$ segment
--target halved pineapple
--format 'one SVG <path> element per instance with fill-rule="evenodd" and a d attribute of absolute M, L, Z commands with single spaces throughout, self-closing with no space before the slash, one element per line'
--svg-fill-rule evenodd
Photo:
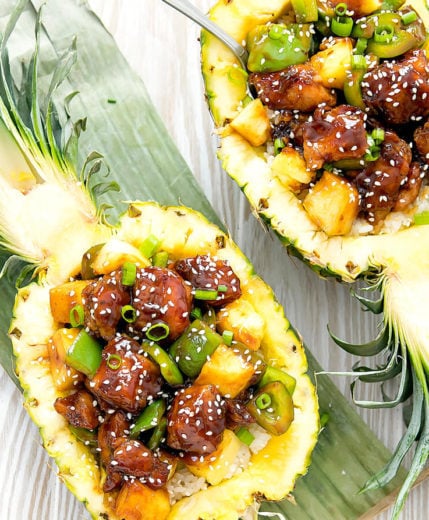
<path fill-rule="evenodd" d="M 16 359 L 16 370 L 23 389 L 26 409 L 40 430 L 45 448 L 57 463 L 60 478 L 85 505 L 94 519 L 108 518 L 112 520 L 156 518 L 164 519 L 237 518 L 260 497 L 275 500 L 282 499 L 292 491 L 298 476 L 306 472 L 319 430 L 318 410 L 315 389 L 306 373 L 307 367 L 303 344 L 288 322 L 272 291 L 254 272 L 252 265 L 228 236 L 199 213 L 183 206 L 165 207 L 153 202 L 133 201 L 114 227 L 106 223 L 102 211 L 96 209 L 90 183 L 77 177 L 75 164 L 54 141 L 47 142 L 50 129 L 45 127 L 36 137 L 27 129 L 15 104 L 8 108 L 0 102 L 0 114 L 8 129 L 2 126 L 3 135 L 8 141 L 8 154 L 3 154 L 0 179 L 1 229 L 1 245 L 34 266 L 36 275 L 33 281 L 18 291 L 10 333 Z M 67 328 L 82 300 L 80 295 L 86 283 L 82 278 L 107 272 L 129 262 L 143 267 L 152 263 L 141 250 L 142 242 L 157 237 L 157 249 L 168 254 L 169 261 L 208 254 L 229 262 L 240 281 L 246 304 L 238 316 L 244 316 L 248 308 L 264 322 L 268 319 L 271 325 L 259 333 L 259 351 L 278 367 L 282 368 L 298 382 L 292 399 L 299 412 L 287 432 L 272 439 L 241 472 L 230 478 L 215 477 L 220 482 L 172 504 L 165 488 L 155 492 L 136 482 L 127 484 L 118 492 L 104 492 L 105 472 L 96 451 L 72 432 L 66 420 L 55 411 L 54 402 L 74 385 L 74 373 L 70 372 L 71 379 L 65 379 L 57 363 L 62 360 L 69 341 L 74 344 L 76 327 Z M 8 92 L 8 85 L 1 85 Z"/>
<path fill-rule="evenodd" d="M 252 84 L 261 86 L 265 80 L 273 82 L 260 99 L 274 110 L 272 121 L 275 130 L 263 153 L 230 129 L 228 122 L 234 118 L 245 97 L 245 75 L 242 91 L 213 75 L 220 58 L 224 67 L 236 63 L 234 56 L 224 49 L 220 54 L 218 44 L 212 36 L 203 32 L 201 53 L 203 74 L 210 108 L 220 135 L 219 157 L 223 167 L 242 189 L 255 213 L 268 223 L 291 252 L 306 262 L 317 273 L 350 282 L 363 278 L 370 281 L 370 288 L 381 290 L 381 297 L 374 302 L 359 296 L 363 304 L 376 312 L 384 311 L 384 328 L 371 353 L 385 353 L 385 361 L 374 369 L 366 369 L 376 382 L 397 373 L 398 367 L 403 370 L 399 394 L 388 405 L 398 404 L 406 393 L 406 372 L 411 364 L 413 374 L 415 418 L 404 443 L 409 450 L 416 439 L 416 454 L 410 475 L 400 494 L 393 515 L 397 518 L 410 488 L 428 456 L 425 446 L 429 438 L 428 390 L 429 384 L 429 321 L 426 316 L 429 303 L 429 249 L 427 124 L 422 126 L 429 114 L 427 49 L 428 45 L 429 11 L 424 1 L 412 0 L 396 7 L 399 13 L 384 13 L 392 3 L 369 2 L 340 4 L 335 1 L 324 14 L 330 19 L 327 27 L 323 15 L 314 30 L 327 29 L 327 50 L 316 54 L 304 65 L 292 66 L 269 77 L 269 71 L 263 79 L 252 74 Z M 331 146 L 332 156 L 326 155 L 324 164 L 311 162 L 306 155 L 324 153 L 320 136 L 338 114 L 324 103 L 309 115 L 308 102 L 316 91 L 305 91 L 310 75 L 318 86 L 335 87 L 334 96 L 327 104 L 343 99 L 340 89 L 344 81 L 344 71 L 349 70 L 353 78 L 353 95 L 346 98 L 358 106 L 363 94 L 367 103 L 381 92 L 393 106 L 388 115 L 367 108 L 371 117 L 381 117 L 381 141 L 375 142 L 372 135 L 350 138 L 348 146 Z M 295 20 L 290 1 L 243 1 L 231 3 L 217 2 L 210 11 L 211 17 L 239 41 L 245 41 L 248 32 L 258 25 L 287 19 Z M 379 162 L 370 163 L 384 157 L 391 142 L 389 132 L 403 128 L 408 122 L 410 132 L 420 125 L 420 153 L 407 152 L 421 172 L 413 181 L 411 162 L 407 175 L 397 186 L 400 202 L 391 213 L 373 210 L 374 203 L 382 206 L 390 197 L 377 191 L 381 183 L 377 175 L 389 178 L 387 167 L 398 165 L 393 159 L 384 166 Z M 372 90 L 368 87 L 369 75 L 377 66 L 390 68 L 398 59 L 397 70 L 413 70 L 413 66 L 399 60 L 418 56 L 422 61 L 420 84 L 424 90 L 417 102 L 411 93 L 398 103 L 388 97 L 398 93 L 381 82 Z M 383 16 L 395 21 L 393 45 L 403 38 L 412 43 L 410 53 L 402 56 L 410 47 L 396 47 L 391 58 L 386 57 L 387 41 L 381 49 L 374 45 L 375 36 L 365 32 L 368 20 L 376 25 Z M 300 161 L 283 170 L 283 153 L 274 156 L 278 131 L 285 144 L 301 154 Z M 402 202 L 408 201 L 400 190 L 409 182 L 417 187 L 424 176 L 422 187 L 413 192 L 417 196 L 404 212 Z M 344 107 L 346 132 L 359 124 L 355 107 Z M 410 102 L 414 102 L 415 114 L 398 126 L 399 112 Z M 368 489 L 385 484 L 392 475 L 386 469 L 368 483 Z M 277 95 L 288 95 L 290 88 L 297 88 L 294 103 L 279 105 Z M 349 352 L 368 356 L 368 347 L 346 346 Z M 362 145 L 359 160 L 350 160 L 350 148 L 356 150 Z M 355 11 L 352 18 L 340 11 L 345 6 Z M 407 88 L 407 82 L 398 80 L 397 89 Z M 281 134 L 282 125 L 290 125 L 287 135 Z M 376 16 L 372 19 L 356 20 L 364 14 Z M 422 413 L 422 435 L 417 438 Z M 343 30 L 348 23 L 352 32 L 346 34 Z M 374 190 L 367 189 L 366 183 L 373 183 Z M 360 215 L 356 204 L 357 194 L 360 202 Z M 305 165 L 313 176 L 305 176 Z M 282 76 L 289 79 L 281 88 Z M 382 67 L 378 78 L 386 77 Z M 316 181 L 324 169 L 329 171 Z M 361 173 L 365 167 L 367 181 Z M 367 121 L 367 113 L 362 113 L 363 120 Z M 370 171 L 376 176 L 369 181 Z M 339 4 L 339 13 L 333 8 Z M 333 131 L 332 138 L 340 136 Z"/>

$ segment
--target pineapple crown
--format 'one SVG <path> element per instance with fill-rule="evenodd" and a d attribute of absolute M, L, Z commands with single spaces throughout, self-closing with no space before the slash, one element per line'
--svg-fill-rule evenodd
<path fill-rule="evenodd" d="M 19 0 L 0 39 L 0 151 L 2 155 L 2 163 L 0 171 L 0 248 L 11 255 L 4 263 L 0 276 L 22 259 L 36 266 L 42 265 L 53 255 L 52 247 L 56 240 L 66 234 L 69 220 L 74 221 L 75 227 L 80 223 L 107 224 L 109 205 L 99 200 L 109 190 L 119 191 L 118 184 L 103 178 L 110 173 L 101 153 L 92 151 L 78 168 L 78 142 L 81 132 L 85 130 L 87 122 L 85 116 L 73 122 L 69 110 L 70 104 L 78 92 L 74 91 L 62 97 L 61 107 L 65 107 L 61 113 L 55 100 L 60 94 L 60 86 L 64 83 L 76 60 L 76 38 L 68 48 L 55 62 L 51 71 L 40 73 L 38 56 L 40 44 L 43 35 L 42 8 L 38 13 L 35 29 L 35 46 L 31 57 L 22 60 L 20 71 L 13 70 L 8 53 L 8 42 L 19 19 L 29 5 L 28 0 Z"/>

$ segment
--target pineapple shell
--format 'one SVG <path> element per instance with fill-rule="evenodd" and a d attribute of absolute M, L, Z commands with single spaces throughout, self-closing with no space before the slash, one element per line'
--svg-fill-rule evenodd
<path fill-rule="evenodd" d="M 81 222 L 70 231 L 69 244 L 75 244 L 70 256 L 79 260 L 88 247 L 101 241 L 118 239 L 137 246 L 145 236 L 154 235 L 161 239 L 161 246 L 173 259 L 209 253 L 228 260 L 240 279 L 246 299 L 264 319 L 265 326 L 261 346 L 265 358 L 284 368 L 297 379 L 297 387 L 294 393 L 295 408 L 299 411 L 290 429 L 284 435 L 272 438 L 264 449 L 252 458 L 252 463 L 247 470 L 234 477 L 179 501 L 172 508 L 169 519 L 214 518 L 238 518 L 254 501 L 255 497 L 263 497 L 269 500 L 280 500 L 292 491 L 297 477 L 306 472 L 319 429 L 316 392 L 306 373 L 307 365 L 304 350 L 301 342 L 285 317 L 271 290 L 254 272 L 250 263 L 229 238 L 200 214 L 184 207 L 161 207 L 155 203 L 132 202 L 127 213 L 122 216 L 117 228 L 102 228 L 87 242 L 87 230 L 81 231 L 86 226 Z M 108 514 L 111 519 L 116 518 L 111 504 L 101 489 L 103 473 L 90 450 L 71 433 L 65 420 L 54 410 L 53 403 L 60 394 L 53 382 L 47 350 L 48 341 L 57 328 L 49 309 L 49 290 L 57 284 L 66 281 L 76 272 L 77 266 L 69 264 L 68 273 L 58 265 L 55 252 L 47 264 L 55 266 L 51 277 L 50 267 L 40 273 L 38 281 L 23 288 L 18 292 L 10 332 L 16 358 L 16 370 L 23 389 L 26 409 L 39 428 L 45 448 L 57 463 L 60 477 L 70 489 L 86 506 L 93 518 L 105 518 L 102 514 Z"/>
<path fill-rule="evenodd" d="M 380 296 L 376 298 L 356 295 L 365 308 L 377 313 L 384 312 L 382 329 L 377 339 L 365 345 L 353 345 L 334 337 L 335 341 L 350 353 L 361 356 L 384 354 L 386 360 L 374 368 L 362 367 L 365 375 L 358 371 L 351 374 L 366 382 L 380 382 L 401 372 L 398 395 L 380 402 L 355 402 L 367 407 L 393 406 L 403 401 L 407 394 L 407 379 L 413 377 L 413 401 L 416 417 L 401 445 L 405 450 L 411 449 L 420 425 L 425 434 L 416 445 L 416 452 L 410 473 L 400 493 L 393 515 L 397 518 L 411 485 L 423 467 L 428 455 L 425 445 L 429 437 L 429 382 L 429 322 L 427 315 L 429 304 L 429 225 L 412 225 L 399 231 L 363 236 L 326 234 L 322 222 L 317 223 L 309 216 L 308 209 L 296 195 L 292 180 L 308 175 L 308 171 L 300 169 L 299 157 L 289 161 L 290 170 L 285 172 L 286 179 L 281 182 L 266 154 L 266 146 L 255 146 L 251 144 L 253 136 L 240 133 L 243 124 L 237 129 L 231 123 L 253 103 L 249 98 L 247 87 L 247 75 L 231 52 L 212 35 L 203 31 L 201 39 L 201 53 L 202 69 L 208 103 L 219 137 L 218 157 L 224 170 L 240 187 L 247 198 L 253 213 L 273 230 L 289 253 L 304 261 L 311 269 L 320 275 L 351 283 L 363 278 L 369 283 L 368 290 L 379 290 Z M 248 32 L 257 25 L 274 22 L 292 7 L 288 0 L 235 0 L 231 2 L 218 1 L 210 10 L 210 18 L 222 27 L 239 42 L 245 42 Z M 399 453 L 392 460 L 392 465 L 380 469 L 380 473 L 368 482 L 366 489 L 374 489 L 388 482 L 404 453 L 398 448 Z M 429 29 L 429 10 L 422 0 L 406 2 L 417 10 Z M 246 133 L 258 128 L 263 121 L 246 121 Z M 335 201 L 325 201 L 324 212 L 335 211 Z M 419 213 L 419 204 L 425 210 L 425 200 L 422 196 L 414 212 Z M 371 13 L 382 5 L 376 2 L 368 9 Z M 424 414 L 420 424 L 418 417 L 419 411 Z M 319 203 L 314 196 L 314 205 Z"/>
<path fill-rule="evenodd" d="M 50 290 L 80 275 L 83 255 L 93 246 L 105 244 L 100 251 L 109 260 L 119 244 L 126 244 L 124 251 L 138 251 L 145 238 L 156 236 L 163 251 L 167 252 L 171 260 L 203 254 L 210 254 L 229 261 L 240 281 L 244 297 L 244 318 L 249 307 L 259 315 L 261 351 L 269 362 L 287 370 L 297 381 L 294 397 L 296 418 L 286 434 L 271 439 L 263 450 L 252 457 L 251 464 L 238 475 L 175 503 L 168 515 L 168 519 L 237 518 L 249 508 L 254 511 L 259 499 L 280 500 L 291 493 L 299 475 L 306 473 L 320 427 L 315 389 L 307 374 L 307 362 L 302 342 L 290 325 L 272 291 L 255 273 L 249 261 L 227 235 L 195 210 L 182 206 L 162 206 L 154 202 L 129 201 L 127 210 L 113 226 L 107 222 L 103 206 L 96 205 L 96 195 L 115 185 L 97 182 L 94 177 L 99 168 L 99 154 L 90 154 L 86 163 L 90 170 L 77 173 L 76 141 L 80 131 L 76 122 L 68 141 L 57 140 L 62 127 L 51 128 L 57 121 L 48 115 L 56 114 L 51 97 L 46 98 L 48 116 L 44 119 L 34 110 L 38 105 L 37 88 L 33 92 L 30 130 L 14 102 L 8 85 L 2 85 L 5 93 L 0 100 L 2 163 L 0 174 L 0 245 L 11 254 L 2 271 L 6 273 L 17 257 L 33 267 L 34 280 L 18 290 L 9 332 L 15 357 L 15 369 L 24 393 L 24 406 L 39 429 L 45 449 L 55 459 L 60 477 L 79 500 L 83 502 L 94 519 L 121 520 L 122 514 L 116 513 L 116 495 L 103 493 L 104 472 L 92 450 L 72 433 L 67 422 L 54 408 L 54 401 L 65 394 L 55 384 L 48 351 L 50 339 L 63 324 L 55 322 L 50 307 Z M 76 50 L 73 43 L 59 61 L 53 75 L 55 81 L 50 96 L 55 90 L 55 85 L 65 79 Z M 26 6 L 25 0 L 13 12 L 3 45 Z M 0 62 L 1 72 L 6 76 L 10 66 L 5 53 Z M 36 26 L 36 42 L 40 27 L 40 18 Z"/>

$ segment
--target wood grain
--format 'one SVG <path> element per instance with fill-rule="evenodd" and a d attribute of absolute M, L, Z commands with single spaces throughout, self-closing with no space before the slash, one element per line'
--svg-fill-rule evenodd
<path fill-rule="evenodd" d="M 90 4 L 113 35 L 125 56 L 144 81 L 153 101 L 174 141 L 234 239 L 252 261 L 257 271 L 273 288 L 293 325 L 301 332 L 305 342 L 325 368 L 334 371 L 350 368 L 355 360 L 341 352 L 329 339 L 327 324 L 339 337 L 361 341 L 366 340 L 376 333 L 377 323 L 368 313 L 364 313 L 350 294 L 350 288 L 332 281 L 322 280 L 295 259 L 289 258 L 277 239 L 252 216 L 245 198 L 237 187 L 220 168 L 216 158 L 216 140 L 211 119 L 206 107 L 199 65 L 198 27 L 158 0 L 92 0 Z M 82 505 L 77 502 L 58 479 L 53 464 L 41 447 L 38 432 L 23 410 L 21 395 L 5 374 L 0 372 L 0 519 L 11 520 L 73 520 L 89 518 Z M 402 413 L 400 409 L 383 411 L 359 411 L 365 420 L 381 440 L 392 450 L 403 433 Z M 402 515 L 402 520 L 418 520 L 427 518 L 427 502 L 429 484 L 426 480 L 413 490 Z M 349 379 L 337 377 L 334 381 L 349 399 Z M 388 520 L 390 513 L 375 511 L 365 519 Z M 210 2 L 206 0 L 193 0 L 203 10 L 207 10 Z M 363 389 L 362 396 L 369 397 L 373 392 Z"/>

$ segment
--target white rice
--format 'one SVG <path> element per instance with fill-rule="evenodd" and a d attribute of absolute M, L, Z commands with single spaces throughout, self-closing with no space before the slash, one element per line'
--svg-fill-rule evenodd
<path fill-rule="evenodd" d="M 225 480 L 230 478 L 242 472 L 248 467 L 252 455 L 257 453 L 266 446 L 271 436 L 262 428 L 256 424 L 252 424 L 247 428 L 255 438 L 249 447 L 243 443 L 234 460 L 230 465 L 229 469 L 225 476 Z M 205 479 L 194 475 L 185 467 L 175 472 L 173 476 L 167 484 L 167 488 L 172 505 L 181 499 L 192 495 L 202 490 L 206 489 L 209 485 Z"/>
<path fill-rule="evenodd" d="M 203 477 L 198 477 L 192 474 L 186 467 L 175 472 L 172 478 L 168 481 L 167 486 L 171 505 L 183 498 L 190 496 L 199 491 L 207 488 L 208 484 Z"/>
<path fill-rule="evenodd" d="M 262 450 L 267 444 L 271 437 L 265 429 L 256 424 L 252 424 L 247 428 L 254 437 L 253 441 L 249 446 L 251 453 L 255 454 Z"/>

